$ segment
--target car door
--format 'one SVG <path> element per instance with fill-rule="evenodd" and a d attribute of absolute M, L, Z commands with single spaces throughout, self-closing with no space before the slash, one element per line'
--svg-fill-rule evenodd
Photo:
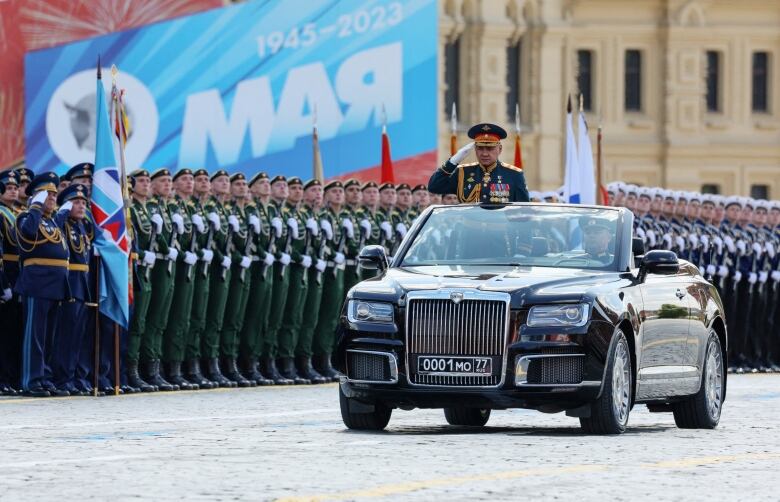
<path fill-rule="evenodd" d="M 683 275 L 666 275 L 648 274 L 640 288 L 642 293 L 643 305 L 641 334 L 640 379 L 665 378 L 675 377 L 682 367 L 689 364 L 686 354 L 690 320 L 689 295 L 686 289 L 686 282 Z"/>

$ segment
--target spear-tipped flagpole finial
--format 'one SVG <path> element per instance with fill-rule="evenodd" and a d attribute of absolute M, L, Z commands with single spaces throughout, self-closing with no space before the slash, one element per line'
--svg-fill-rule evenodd
<path fill-rule="evenodd" d="M 451 131 L 453 134 L 457 132 L 457 112 L 456 103 L 454 102 L 452 103 L 451 114 Z"/>
<path fill-rule="evenodd" d="M 317 119 L 318 121 L 317 112 L 317 107 L 316 102 L 313 106 L 313 111 L 312 115 L 313 121 L 313 126 L 316 130 L 317 124 Z"/>
<path fill-rule="evenodd" d="M 98 79 L 102 79 L 101 59 L 100 53 L 99 55 L 98 53 L 97 70 L 97 77 Z"/>
<path fill-rule="evenodd" d="M 519 103 L 516 103 L 515 112 L 515 130 L 518 135 L 520 132 L 520 120 L 519 107 Z"/>
<path fill-rule="evenodd" d="M 386 104 L 382 103 L 382 115 L 381 113 L 382 127 L 383 133 L 385 133 L 386 132 L 387 118 L 386 112 L 385 105 Z"/>
<path fill-rule="evenodd" d="M 569 115 L 572 111 L 571 98 L 571 94 L 568 94 L 567 101 L 567 113 L 569 113 Z"/>
<path fill-rule="evenodd" d="M 582 114 L 584 108 L 584 104 L 583 95 L 581 92 L 579 95 L 579 110 Z"/>
<path fill-rule="evenodd" d="M 116 83 L 117 76 L 119 71 L 118 70 L 117 66 L 114 64 L 112 64 L 111 69 L 112 82 Z"/>

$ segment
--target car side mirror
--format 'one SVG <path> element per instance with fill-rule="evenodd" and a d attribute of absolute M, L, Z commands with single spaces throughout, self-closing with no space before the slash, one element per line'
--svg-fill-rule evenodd
<path fill-rule="evenodd" d="M 641 238 L 637 237 L 632 237 L 632 252 L 635 257 L 641 256 L 645 254 L 645 250 L 644 243 Z"/>
<path fill-rule="evenodd" d="M 648 274 L 671 275 L 679 272 L 680 265 L 677 256 L 674 252 L 665 250 L 653 250 L 646 253 L 642 259 L 640 266 L 640 274 L 644 275 Z"/>
<path fill-rule="evenodd" d="M 389 266 L 388 259 L 384 247 L 379 245 L 368 245 L 363 248 L 358 257 L 359 266 L 366 270 L 376 270 L 380 272 L 386 270 Z"/>

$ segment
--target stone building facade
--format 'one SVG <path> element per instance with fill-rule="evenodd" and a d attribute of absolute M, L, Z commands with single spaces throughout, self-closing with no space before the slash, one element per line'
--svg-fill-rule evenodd
<path fill-rule="evenodd" d="M 451 101 L 456 101 L 459 115 L 459 144 L 465 144 L 468 124 L 488 120 L 514 130 L 514 101 L 520 103 L 524 165 L 530 189 L 549 190 L 562 185 L 563 171 L 566 96 L 583 90 L 594 149 L 597 124 L 603 125 L 603 182 L 614 180 L 679 189 L 780 198 L 780 0 L 440 0 L 440 133 L 440 161 L 449 156 Z M 502 159 L 512 162 L 512 147 L 508 141 Z"/>

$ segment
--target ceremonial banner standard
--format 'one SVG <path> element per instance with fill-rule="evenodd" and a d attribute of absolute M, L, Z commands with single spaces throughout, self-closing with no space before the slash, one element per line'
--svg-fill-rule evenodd
<path fill-rule="evenodd" d="M 316 104 L 318 131 L 326 178 L 357 172 L 364 175 L 380 166 L 382 113 L 385 109 L 388 132 L 393 140 L 393 160 L 397 181 L 406 181 L 405 172 L 435 167 L 437 142 L 437 0 L 308 0 L 304 2 L 254 1 L 30 53 L 25 57 L 26 141 L 27 165 L 36 171 L 53 170 L 61 172 L 71 165 L 95 158 L 94 64 L 99 53 L 106 67 L 115 64 L 121 69 L 131 130 L 126 149 L 127 168 L 222 168 L 251 175 L 260 170 L 309 178 L 312 164 L 312 113 Z"/>

